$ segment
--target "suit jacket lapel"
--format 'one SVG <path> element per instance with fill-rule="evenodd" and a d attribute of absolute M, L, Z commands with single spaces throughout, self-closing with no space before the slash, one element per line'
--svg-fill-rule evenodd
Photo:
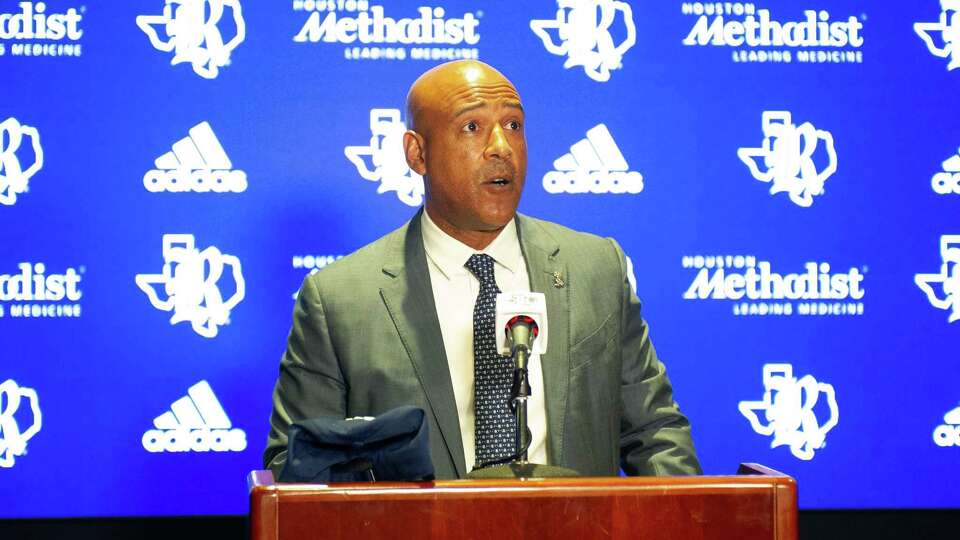
<path fill-rule="evenodd" d="M 416 371 L 430 407 L 459 476 L 465 476 L 465 461 L 456 403 L 435 305 L 423 243 L 420 224 L 421 213 L 419 211 L 409 223 L 404 235 L 396 237 L 383 272 L 391 278 L 380 290 L 385 305 Z"/>
<path fill-rule="evenodd" d="M 560 257 L 560 245 L 539 224 L 529 218 L 517 214 L 518 233 L 522 250 L 529 274 L 531 291 L 545 293 L 548 319 L 548 352 L 541 356 L 549 439 L 548 451 L 550 464 L 563 464 L 563 441 L 569 382 L 569 326 L 570 320 L 567 282 L 571 279 L 567 272 L 567 266 Z"/>

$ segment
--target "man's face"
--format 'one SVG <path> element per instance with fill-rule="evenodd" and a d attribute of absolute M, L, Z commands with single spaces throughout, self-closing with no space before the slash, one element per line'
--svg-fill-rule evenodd
<path fill-rule="evenodd" d="M 441 76 L 435 91 L 426 92 L 423 114 L 418 120 L 417 131 L 422 137 L 422 171 L 412 164 L 417 172 L 425 176 L 426 206 L 431 217 L 442 229 L 464 231 L 497 231 L 507 224 L 515 214 L 525 179 L 527 158 L 524 131 L 524 115 L 519 96 L 513 86 L 498 73 L 481 65 L 470 65 L 450 70 L 451 74 Z"/>

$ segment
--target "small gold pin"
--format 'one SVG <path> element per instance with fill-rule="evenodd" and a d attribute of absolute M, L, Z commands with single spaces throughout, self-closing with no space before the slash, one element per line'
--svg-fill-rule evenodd
<path fill-rule="evenodd" d="M 562 288 L 566 285 L 562 275 L 560 271 L 554 271 L 552 275 L 554 279 L 554 288 Z"/>

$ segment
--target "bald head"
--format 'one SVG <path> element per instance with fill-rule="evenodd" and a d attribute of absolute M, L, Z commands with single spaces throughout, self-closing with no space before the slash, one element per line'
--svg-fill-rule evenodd
<path fill-rule="evenodd" d="M 485 87 L 499 86 L 509 88 L 516 97 L 516 105 L 520 104 L 519 95 L 511 82 L 492 66 L 476 60 L 459 60 L 438 65 L 422 74 L 411 86 L 407 96 L 407 121 L 409 129 L 422 133 L 428 132 L 431 125 L 440 118 L 450 102 L 470 91 Z"/>
<path fill-rule="evenodd" d="M 424 178 L 426 212 L 439 228 L 454 238 L 478 250 L 487 246 L 514 217 L 524 183 L 526 168 L 525 118 L 519 95 L 513 84 L 491 66 L 475 61 L 457 61 L 440 65 L 426 72 L 413 83 L 408 95 L 408 128 L 403 137 L 404 150 L 408 166 Z"/>

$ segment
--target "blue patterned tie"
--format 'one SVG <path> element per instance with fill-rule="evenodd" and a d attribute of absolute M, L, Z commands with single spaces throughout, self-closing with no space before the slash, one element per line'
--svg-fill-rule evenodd
<path fill-rule="evenodd" d="M 473 254 L 465 265 L 479 280 L 480 288 L 474 309 L 475 412 L 475 454 L 477 466 L 510 456 L 515 453 L 515 419 L 509 408 L 510 393 L 513 365 L 510 357 L 501 356 L 496 349 L 495 319 L 496 295 L 500 292 L 495 282 L 493 258 L 485 254 Z"/>

